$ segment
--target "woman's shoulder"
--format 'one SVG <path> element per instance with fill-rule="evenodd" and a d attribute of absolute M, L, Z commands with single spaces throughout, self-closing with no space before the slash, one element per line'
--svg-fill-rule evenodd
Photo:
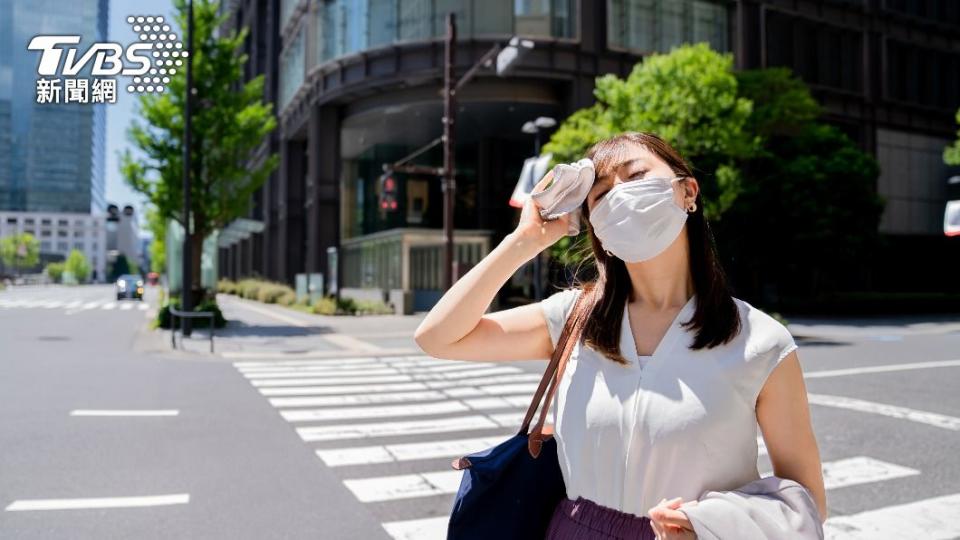
<path fill-rule="evenodd" d="M 539 302 L 545 318 L 552 342 L 555 348 L 559 341 L 559 337 L 564 325 L 572 310 L 574 304 L 579 296 L 583 291 L 582 287 L 572 287 L 562 289 L 552 294 Z"/>
<path fill-rule="evenodd" d="M 796 346 L 791 332 L 783 322 L 766 311 L 757 307 L 745 300 L 733 297 L 733 301 L 737 304 L 741 319 L 742 327 L 742 333 L 747 341 L 746 350 L 748 354 L 762 354 L 772 351 L 777 353 L 776 361 L 781 360 L 789 351 Z"/>

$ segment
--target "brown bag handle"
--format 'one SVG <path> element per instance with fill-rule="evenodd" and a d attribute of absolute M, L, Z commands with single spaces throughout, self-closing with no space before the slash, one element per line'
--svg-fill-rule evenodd
<path fill-rule="evenodd" d="M 544 438 L 543 429 L 547 414 L 558 384 L 562 377 L 568 359 L 579 337 L 580 332 L 586 319 L 586 304 L 587 290 L 582 290 L 571 312 L 566 321 L 553 354 L 525 416 L 519 434 L 527 433 L 529 426 L 538 407 L 546 389 L 546 398 L 540 410 L 540 418 L 528 438 L 528 449 L 531 455 L 535 458 L 539 456 Z"/>
<path fill-rule="evenodd" d="M 528 450 L 534 458 L 538 457 L 542 446 L 543 438 L 543 428 L 547 412 L 559 381 L 562 377 L 566 363 L 572 351 L 576 339 L 570 339 L 571 335 L 578 336 L 586 317 L 585 299 L 588 291 L 582 290 L 571 312 L 566 321 L 553 354 L 530 404 L 518 434 L 527 433 L 529 426 L 546 390 L 546 401 L 544 406 L 541 410 L 540 418 L 533 431 L 528 438 Z M 461 470 L 472 466 L 468 457 L 464 456 L 453 459 L 451 464 L 454 469 Z"/>

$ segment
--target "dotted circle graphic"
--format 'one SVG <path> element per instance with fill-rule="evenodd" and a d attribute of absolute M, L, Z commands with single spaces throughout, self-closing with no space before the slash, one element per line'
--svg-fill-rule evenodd
<path fill-rule="evenodd" d="M 126 87 L 128 92 L 162 93 L 169 82 L 171 76 L 177 73 L 175 66 L 179 67 L 183 64 L 181 59 L 188 56 L 188 51 L 183 50 L 183 46 L 169 24 L 164 24 L 164 16 L 128 16 L 125 21 L 130 24 L 133 32 L 137 34 L 140 42 L 151 44 L 152 63 L 148 68 L 147 73 L 130 78 L 132 83 Z"/>

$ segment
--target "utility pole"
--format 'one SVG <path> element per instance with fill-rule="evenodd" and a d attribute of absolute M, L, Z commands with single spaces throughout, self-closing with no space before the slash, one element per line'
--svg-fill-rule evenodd
<path fill-rule="evenodd" d="M 192 82 L 193 36 L 194 31 L 193 2 L 188 0 L 187 35 L 186 81 L 184 111 L 183 162 L 183 203 L 184 233 L 182 262 L 181 311 L 193 311 L 192 298 L 192 225 L 191 202 L 191 122 Z M 191 335 L 190 318 L 181 318 L 183 336 Z"/>
<path fill-rule="evenodd" d="M 454 12 L 450 12 L 447 16 L 447 29 L 444 58 L 444 119 L 443 141 L 444 167 L 442 187 L 444 198 L 443 206 L 445 243 L 444 258 L 445 263 L 444 276 L 444 289 L 449 290 L 453 284 L 454 246 L 454 225 L 455 181 L 455 122 L 456 110 L 455 81 L 453 75 L 455 56 L 456 24 Z"/>

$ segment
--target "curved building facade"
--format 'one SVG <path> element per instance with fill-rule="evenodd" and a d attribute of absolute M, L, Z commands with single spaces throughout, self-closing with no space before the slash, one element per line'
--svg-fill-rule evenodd
<path fill-rule="evenodd" d="M 903 66 L 884 59 L 921 38 L 897 25 L 931 29 L 923 41 L 941 43 L 946 62 L 958 61 L 946 51 L 958 25 L 955 14 L 943 14 L 939 22 L 895 13 L 898 4 L 889 0 L 820 0 L 804 4 L 743 0 L 235 0 L 228 5 L 231 26 L 249 28 L 247 77 L 265 74 L 267 98 L 275 104 L 279 127 L 262 148 L 281 154 L 281 165 L 254 199 L 250 218 L 263 223 L 263 231 L 221 247 L 221 270 L 227 277 L 257 275 L 293 283 L 297 273 L 323 273 L 325 291 L 335 284 L 351 296 L 389 299 L 406 311 L 429 308 L 442 291 L 443 195 L 438 177 L 398 174 L 398 210 L 383 212 L 376 203 L 382 164 L 394 162 L 442 135 L 442 76 L 446 12 L 457 15 L 456 76 L 464 74 L 492 46 L 516 35 L 533 41 L 535 46 L 506 77 L 498 77 L 492 69 L 483 70 L 457 94 L 455 234 L 458 260 L 469 266 L 515 227 L 519 212 L 507 204 L 525 159 L 534 153 L 534 137 L 521 131 L 522 124 L 544 115 L 560 121 L 577 109 L 593 104 L 594 78 L 609 72 L 623 77 L 644 55 L 689 42 L 707 41 L 716 50 L 733 52 L 739 69 L 787 64 L 807 81 L 827 110 L 827 119 L 843 127 L 863 148 L 875 154 L 892 140 L 891 130 L 946 138 L 952 131 L 949 93 L 937 93 L 936 108 L 900 99 L 913 87 L 889 87 L 880 66 Z M 439 145 L 418 157 L 415 163 L 439 168 L 443 161 Z M 885 217 L 895 230 L 897 215 Z M 806 44 L 811 28 L 818 39 Z"/>

